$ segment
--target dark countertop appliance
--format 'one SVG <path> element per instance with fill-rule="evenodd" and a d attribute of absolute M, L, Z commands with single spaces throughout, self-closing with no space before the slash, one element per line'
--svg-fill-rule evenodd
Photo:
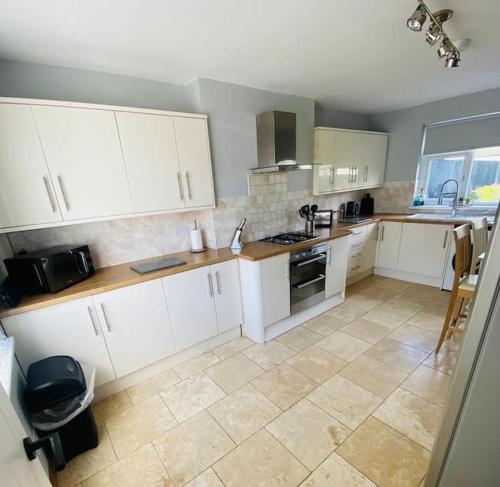
<path fill-rule="evenodd" d="M 360 208 L 360 204 L 354 201 L 350 201 L 346 203 L 345 219 L 349 219 L 358 217 Z"/>
<path fill-rule="evenodd" d="M 13 286 L 23 295 L 30 295 L 51 292 L 57 292 L 90 277 L 95 271 L 88 245 L 74 246 L 58 246 L 18 255 L 4 260 L 5 265 Z"/>

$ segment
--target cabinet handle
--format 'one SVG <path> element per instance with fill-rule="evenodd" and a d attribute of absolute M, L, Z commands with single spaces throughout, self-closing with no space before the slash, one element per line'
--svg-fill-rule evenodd
<path fill-rule="evenodd" d="M 446 247 L 447 240 L 449 231 L 447 230 L 445 233 L 444 237 L 443 246 L 442 248 L 445 249 Z"/>
<path fill-rule="evenodd" d="M 330 184 L 333 188 L 334 184 L 334 180 L 335 166 L 331 166 L 330 171 Z"/>
<path fill-rule="evenodd" d="M 98 336 L 99 336 L 98 328 L 94 318 L 93 312 L 91 307 L 89 305 L 87 308 L 94 331 L 95 335 Z"/>
<path fill-rule="evenodd" d="M 353 166 L 353 181 L 351 182 L 355 183 L 357 182 L 357 178 L 358 166 Z"/>
<path fill-rule="evenodd" d="M 182 202 L 183 200 L 184 202 L 184 197 L 182 185 L 182 181 L 180 172 L 177 172 L 178 187 L 179 191 L 179 196 Z"/>
<path fill-rule="evenodd" d="M 61 191 L 63 198 L 67 211 L 70 211 L 69 199 L 68 198 L 65 188 L 63 180 L 61 175 L 58 175 L 57 177 Z"/>
<path fill-rule="evenodd" d="M 217 292 L 220 296 L 222 294 L 221 289 L 220 277 L 220 273 L 217 271 L 215 272 L 216 282 Z"/>
<path fill-rule="evenodd" d="M 379 240 L 383 241 L 384 239 L 385 227 L 386 226 L 382 225 L 382 228 L 381 239 Z"/>
<path fill-rule="evenodd" d="M 289 281 L 290 277 L 290 265 L 289 261 L 286 261 L 285 264 L 285 274 L 284 276 L 286 281 Z"/>
<path fill-rule="evenodd" d="M 210 297 L 213 297 L 214 295 L 214 291 L 212 277 L 210 273 L 207 274 L 209 289 L 209 293 Z"/>
<path fill-rule="evenodd" d="M 110 326 L 106 312 L 103 304 L 101 302 L 100 305 L 104 320 L 108 332 L 112 332 L 111 326 Z"/>
<path fill-rule="evenodd" d="M 328 265 L 331 266 L 332 262 L 332 247 L 330 246 L 329 245 L 327 249 L 328 255 Z"/>
<path fill-rule="evenodd" d="M 185 175 L 186 182 L 188 199 L 191 200 L 192 198 L 190 183 L 190 179 L 189 174 L 186 170 Z"/>
<path fill-rule="evenodd" d="M 45 175 L 43 178 L 44 183 L 52 209 L 52 210 L 55 214 L 57 211 L 57 205 L 56 205 L 48 179 Z"/>
<path fill-rule="evenodd" d="M 368 173 L 369 167 L 367 166 L 365 166 L 364 175 L 364 182 L 367 182 L 368 177 Z"/>
<path fill-rule="evenodd" d="M 375 241 L 378 241 L 379 239 L 380 230 L 380 226 L 377 226 L 376 228 Z"/>

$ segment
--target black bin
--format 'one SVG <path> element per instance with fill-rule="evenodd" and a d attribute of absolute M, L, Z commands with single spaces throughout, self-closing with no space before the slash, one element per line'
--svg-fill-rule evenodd
<path fill-rule="evenodd" d="M 54 432 L 58 432 L 66 462 L 83 452 L 96 447 L 98 443 L 98 434 L 96 424 L 89 404 L 84 403 L 87 396 L 87 385 L 81 365 L 70 356 L 55 356 L 41 360 L 30 365 L 27 375 L 27 383 L 24 396 L 26 406 L 39 437 Z"/>

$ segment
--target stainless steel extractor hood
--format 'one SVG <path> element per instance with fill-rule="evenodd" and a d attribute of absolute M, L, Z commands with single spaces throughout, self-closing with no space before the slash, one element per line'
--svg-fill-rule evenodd
<path fill-rule="evenodd" d="M 258 167 L 249 170 L 254 173 L 285 171 L 301 169 L 312 169 L 312 164 L 297 164 L 296 157 L 296 113 L 277 111 L 272 111 L 258 115 L 256 119 L 257 139 Z"/>

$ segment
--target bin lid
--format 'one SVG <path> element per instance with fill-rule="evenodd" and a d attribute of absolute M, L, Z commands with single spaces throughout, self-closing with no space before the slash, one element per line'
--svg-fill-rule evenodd
<path fill-rule="evenodd" d="M 29 366 L 27 376 L 27 382 L 24 397 L 27 408 L 31 412 L 37 412 L 55 405 L 61 402 L 83 393 L 86 389 L 86 383 L 84 374 L 80 365 L 76 360 L 69 356 L 53 356 L 34 363 Z"/>

